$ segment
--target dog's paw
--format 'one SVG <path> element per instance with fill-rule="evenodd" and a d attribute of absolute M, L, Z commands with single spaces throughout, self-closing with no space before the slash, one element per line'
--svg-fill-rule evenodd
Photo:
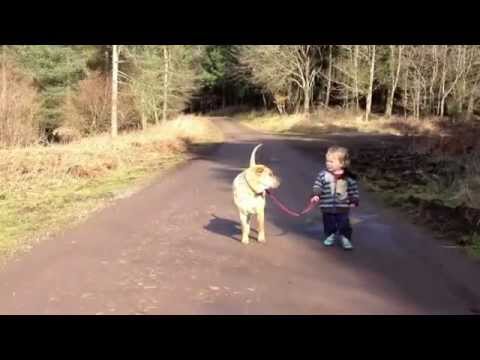
<path fill-rule="evenodd" d="M 247 245 L 249 244 L 249 240 L 242 239 L 241 242 L 242 244 Z"/>
<path fill-rule="evenodd" d="M 266 239 L 265 236 L 258 236 L 258 242 L 265 243 L 266 243 Z"/>

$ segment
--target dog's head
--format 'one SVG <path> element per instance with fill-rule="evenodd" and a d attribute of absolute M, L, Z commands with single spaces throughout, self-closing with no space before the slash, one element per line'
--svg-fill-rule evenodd
<path fill-rule="evenodd" d="M 272 170 L 268 167 L 264 165 L 257 165 L 255 159 L 255 155 L 258 148 L 262 146 L 262 144 L 258 144 L 253 150 L 250 158 L 250 166 L 247 170 L 247 179 L 251 185 L 258 192 L 262 192 L 268 189 L 280 187 L 280 179 L 274 175 Z"/>
<path fill-rule="evenodd" d="M 255 181 L 263 191 L 269 189 L 274 188 L 278 188 L 280 185 L 280 179 L 275 175 L 271 169 L 264 165 L 256 165 L 252 168 L 249 168 L 249 172 L 254 175 Z"/>

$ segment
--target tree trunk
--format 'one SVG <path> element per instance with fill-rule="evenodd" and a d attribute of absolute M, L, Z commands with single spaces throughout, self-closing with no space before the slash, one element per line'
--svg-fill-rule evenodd
<path fill-rule="evenodd" d="M 446 96 L 442 97 L 440 104 L 440 113 L 439 115 L 442 119 L 444 115 L 445 106 L 445 103 L 446 97 L 444 97 Z"/>
<path fill-rule="evenodd" d="M 480 72 L 476 74 L 476 78 L 474 82 L 471 86 L 470 95 L 468 100 L 467 109 L 467 117 L 470 121 L 473 117 L 474 108 L 475 102 L 476 90 L 480 84 Z"/>
<path fill-rule="evenodd" d="M 169 70 L 169 54 L 167 46 L 164 46 L 163 50 L 164 58 L 164 74 L 163 95 L 163 105 L 162 118 L 162 122 L 165 123 L 167 118 L 168 102 Z"/>
<path fill-rule="evenodd" d="M 344 109 L 348 110 L 348 108 L 349 102 L 348 104 L 349 93 L 348 88 L 346 88 L 346 92 L 344 97 L 344 101 L 343 105 Z"/>
<path fill-rule="evenodd" d="M 397 86 L 400 72 L 401 64 L 401 60 L 402 46 L 400 45 L 398 49 L 398 60 L 397 64 L 396 73 L 393 71 L 394 69 L 393 64 L 392 62 L 392 87 L 390 90 L 389 96 L 386 109 L 386 115 L 389 119 L 392 115 L 393 105 L 395 93 Z M 389 48 L 391 48 L 391 52 L 392 60 L 393 62 L 394 56 L 394 47 L 393 45 Z"/>
<path fill-rule="evenodd" d="M 459 104 L 459 109 L 461 115 L 463 113 L 465 96 L 466 92 L 466 77 L 464 76 L 462 80 L 462 91 L 460 95 Z M 466 67 L 466 46 L 463 47 L 461 63 L 462 65 L 462 69 L 465 69 Z"/>
<path fill-rule="evenodd" d="M 408 72 L 409 71 L 405 72 L 404 81 L 404 89 L 403 101 L 404 113 L 404 117 L 407 118 L 408 112 L 408 87 L 407 89 L 408 83 Z"/>
<path fill-rule="evenodd" d="M 305 54 L 306 59 L 305 59 L 303 79 L 303 86 L 304 102 L 303 111 L 308 114 L 310 110 L 311 97 L 312 93 L 312 84 L 314 80 L 313 71 L 311 68 L 311 60 L 308 56 L 308 49 Z"/>
<path fill-rule="evenodd" d="M 118 107 L 118 45 L 113 45 L 112 52 L 112 80 L 111 115 L 111 136 L 115 138 L 118 134 L 117 105 Z"/>
<path fill-rule="evenodd" d="M 446 99 L 456 86 L 457 82 L 462 78 L 464 73 L 467 69 L 465 68 L 458 69 L 458 66 L 456 71 L 455 78 L 452 83 L 448 89 L 449 90 L 445 90 L 445 84 L 443 84 L 442 92 L 443 94 L 440 105 L 440 117 L 444 117 L 445 105 Z"/>
<path fill-rule="evenodd" d="M 372 97 L 373 89 L 373 85 L 375 66 L 375 52 L 376 46 L 372 44 L 372 50 L 371 63 L 370 72 L 369 89 L 367 97 L 366 111 L 365 116 L 365 120 L 368 120 L 371 111 Z"/>
<path fill-rule="evenodd" d="M 225 109 L 227 105 L 226 90 L 226 86 L 225 82 L 222 82 L 222 109 Z"/>
<path fill-rule="evenodd" d="M 444 111 L 444 101 L 445 103 L 444 96 L 445 91 L 446 73 L 446 67 L 447 57 L 448 45 L 444 45 L 444 52 L 442 72 L 441 84 L 440 88 L 439 101 L 437 110 L 437 114 L 441 117 L 443 117 Z"/>
<path fill-rule="evenodd" d="M 327 107 L 329 106 L 330 96 L 331 87 L 332 69 L 332 45 L 329 45 L 329 62 L 328 73 L 327 86 L 325 103 L 325 107 Z"/>
<path fill-rule="evenodd" d="M 434 86 L 438 71 L 438 62 L 437 49 L 437 45 L 433 45 L 432 51 L 433 61 L 434 65 L 433 66 L 432 75 L 430 83 L 429 92 L 430 98 L 429 111 L 433 113 L 435 108 L 435 97 Z"/>
<path fill-rule="evenodd" d="M 281 116 L 283 114 L 282 107 L 278 104 L 276 104 L 277 108 L 278 111 Z"/>
<path fill-rule="evenodd" d="M 421 88 L 420 79 L 417 79 L 416 100 L 416 118 L 419 119 L 420 117 L 421 96 Z"/>
<path fill-rule="evenodd" d="M 1 77 L 2 85 L 0 97 L 0 114 L 4 117 L 4 121 L 6 124 L 7 108 L 6 110 L 7 104 L 6 100 L 7 90 L 7 86 L 6 65 L 6 45 L 2 45 L 2 52 Z"/>
<path fill-rule="evenodd" d="M 144 130 L 144 132 L 147 128 L 147 118 L 144 111 L 142 109 L 141 114 L 141 120 L 142 130 Z"/>
<path fill-rule="evenodd" d="M 1 63 L 2 69 L 1 71 L 2 75 L 2 87 L 1 94 L 2 108 L 5 104 L 6 95 L 7 89 L 6 68 L 6 45 L 2 45 L 2 65 Z"/>
<path fill-rule="evenodd" d="M 6 99 L 7 89 L 6 64 L 6 45 L 2 45 L 1 76 L 2 85 L 0 97 L 0 142 L 2 141 L 2 134 L 6 134 L 7 124 L 7 103 Z"/>
<path fill-rule="evenodd" d="M 416 118 L 416 86 L 415 79 L 412 79 L 412 87 L 410 90 L 411 107 L 411 111 L 413 118 Z"/>
<path fill-rule="evenodd" d="M 108 74 L 110 69 L 110 67 L 109 52 L 107 48 L 104 53 L 105 59 L 105 70 L 103 74 Z"/>
<path fill-rule="evenodd" d="M 354 49 L 354 87 L 355 89 L 354 93 L 355 105 L 355 109 L 358 113 L 359 109 L 359 100 L 358 81 L 358 62 L 359 46 L 355 44 Z"/>
<path fill-rule="evenodd" d="M 385 117 L 390 118 L 392 113 L 392 109 L 390 105 L 390 98 L 394 96 L 394 91 L 392 91 L 394 81 L 395 73 L 394 67 L 395 67 L 394 61 L 395 59 L 394 48 L 395 48 L 394 44 L 389 46 L 390 52 L 389 66 L 390 74 L 390 83 L 391 87 L 387 88 L 387 92 L 385 106 Z"/>
<path fill-rule="evenodd" d="M 306 86 L 304 89 L 304 113 L 308 114 L 310 109 L 310 94 L 311 90 L 309 86 Z"/>
<path fill-rule="evenodd" d="M 470 120 L 474 117 L 473 116 L 474 105 L 475 99 L 473 91 L 469 98 L 467 108 L 467 116 L 468 120 Z"/>

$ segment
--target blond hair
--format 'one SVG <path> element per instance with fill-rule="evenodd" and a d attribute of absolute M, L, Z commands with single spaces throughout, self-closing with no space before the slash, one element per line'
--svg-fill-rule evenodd
<path fill-rule="evenodd" d="M 350 157 L 348 149 L 344 147 L 337 146 L 333 146 L 328 148 L 326 155 L 326 157 L 333 156 L 335 156 L 342 165 L 344 169 L 350 166 Z"/>

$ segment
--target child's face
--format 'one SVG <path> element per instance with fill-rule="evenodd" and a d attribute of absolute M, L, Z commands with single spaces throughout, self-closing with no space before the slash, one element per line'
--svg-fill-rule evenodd
<path fill-rule="evenodd" d="M 333 154 L 328 154 L 326 157 L 326 166 L 328 171 L 333 172 L 338 171 L 343 169 L 343 165 L 340 161 L 337 155 Z"/>

